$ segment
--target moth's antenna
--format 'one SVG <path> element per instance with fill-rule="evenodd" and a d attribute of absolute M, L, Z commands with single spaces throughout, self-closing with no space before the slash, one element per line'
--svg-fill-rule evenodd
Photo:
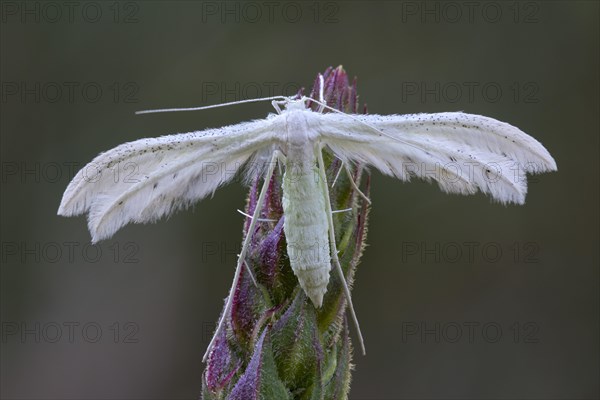
<path fill-rule="evenodd" d="M 370 128 L 376 132 L 391 139 L 412 147 L 425 152 L 425 149 L 408 142 L 402 140 L 388 134 L 387 134 L 374 126 L 352 115 L 336 109 L 325 104 L 312 98 L 308 97 L 307 98 L 323 107 L 332 111 L 346 116 Z"/>
<path fill-rule="evenodd" d="M 212 105 L 206 106 L 187 108 L 172 108 L 166 109 L 144 110 L 135 112 L 136 115 L 154 113 L 172 112 L 187 111 L 195 111 L 227 106 L 245 103 L 249 103 L 256 102 L 274 100 L 285 100 L 290 98 L 283 96 L 273 96 L 271 97 L 260 98 L 254 99 L 248 99 L 230 102 Z"/>

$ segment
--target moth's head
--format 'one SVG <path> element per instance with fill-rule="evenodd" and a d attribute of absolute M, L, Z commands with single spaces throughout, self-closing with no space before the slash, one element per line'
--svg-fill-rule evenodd
<path fill-rule="evenodd" d="M 305 110 L 307 107 L 306 103 L 308 99 L 304 97 L 300 97 L 302 98 L 294 99 L 292 98 L 288 99 L 285 105 L 286 110 L 288 111 L 301 110 Z"/>

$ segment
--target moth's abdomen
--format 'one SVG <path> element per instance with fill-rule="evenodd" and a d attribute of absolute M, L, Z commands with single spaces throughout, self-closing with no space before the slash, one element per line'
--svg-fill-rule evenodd
<path fill-rule="evenodd" d="M 323 296 L 326 292 L 329 279 L 329 272 L 331 268 L 328 235 L 328 223 L 325 200 L 319 181 L 318 168 L 312 163 L 304 166 L 288 165 L 284 176 L 283 187 L 284 230 L 286 237 L 288 254 L 293 271 L 297 277 L 302 288 L 317 308 L 322 305 Z"/>

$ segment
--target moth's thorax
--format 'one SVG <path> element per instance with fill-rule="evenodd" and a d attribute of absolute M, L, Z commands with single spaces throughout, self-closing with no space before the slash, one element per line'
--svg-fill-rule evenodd
<path fill-rule="evenodd" d="M 316 134 L 311 126 L 310 122 L 313 112 L 305 108 L 299 109 L 288 110 L 282 115 L 286 118 L 285 127 L 285 147 L 283 150 L 287 157 L 297 163 L 310 160 L 314 164 L 314 159 L 316 140 Z"/>

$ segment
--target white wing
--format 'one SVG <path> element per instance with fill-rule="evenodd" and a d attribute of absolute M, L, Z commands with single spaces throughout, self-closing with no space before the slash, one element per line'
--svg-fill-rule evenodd
<path fill-rule="evenodd" d="M 130 222 L 152 222 L 211 194 L 221 185 L 231 180 L 241 166 L 253 156 L 258 157 L 270 149 L 270 144 L 277 140 L 277 132 L 282 133 L 281 118 L 274 117 L 215 129 L 143 139 L 123 144 L 98 156 L 76 175 L 65 191 L 58 211 L 59 215 L 70 216 L 88 213 L 88 226 L 94 242 L 110 237 L 119 229 Z"/>
<path fill-rule="evenodd" d="M 556 163 L 547 150 L 536 140 L 515 127 L 488 117 L 457 112 L 448 113 L 397 115 L 386 116 L 372 115 L 348 115 L 336 113 L 327 113 L 314 120 L 322 141 L 328 145 L 340 158 L 370 164 L 384 173 L 405 180 L 415 177 L 437 181 L 441 190 L 470 195 L 478 190 L 491 195 L 496 201 L 524 204 L 527 188 L 526 174 L 557 170 Z"/>

